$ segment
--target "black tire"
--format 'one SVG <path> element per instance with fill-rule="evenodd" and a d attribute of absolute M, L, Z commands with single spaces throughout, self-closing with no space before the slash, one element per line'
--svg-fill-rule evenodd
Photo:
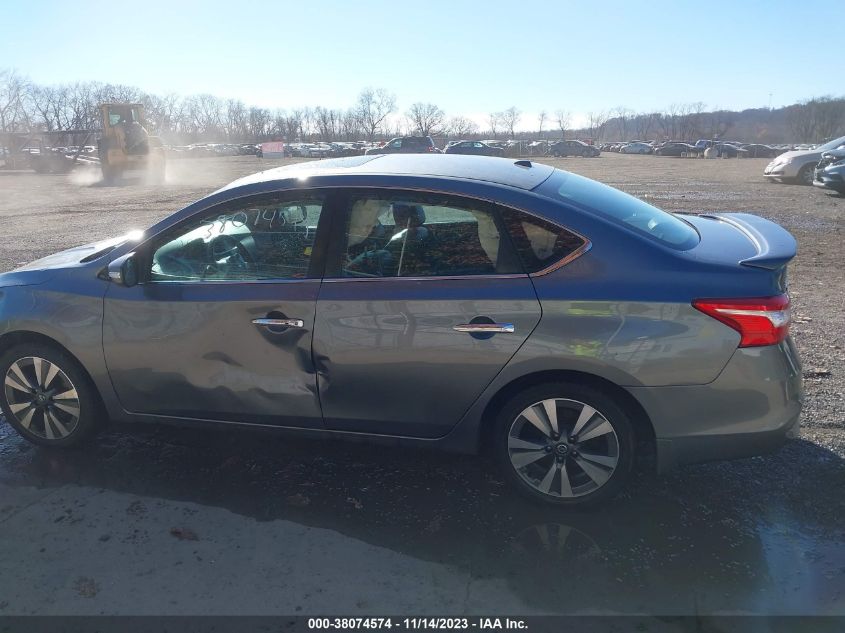
<path fill-rule="evenodd" d="M 517 492 L 534 501 L 562 507 L 583 507 L 595 505 L 609 500 L 621 490 L 630 478 L 634 466 L 635 438 L 632 424 L 628 415 L 615 399 L 595 388 L 577 383 L 545 383 L 528 388 L 513 396 L 500 410 L 493 427 L 493 456 L 499 469 L 506 480 Z M 617 463 L 609 478 L 592 491 L 587 486 L 587 491 L 576 496 L 560 496 L 544 493 L 526 480 L 512 463 L 509 447 L 509 439 L 512 427 L 516 425 L 523 411 L 532 405 L 550 399 L 574 401 L 588 405 L 597 411 L 612 427 L 615 437 Z M 575 465 L 569 462 L 564 467 L 582 481 L 589 482 L 587 474 L 577 463 L 578 453 L 574 451 L 570 459 L 576 461 Z M 554 450 L 537 462 L 537 468 L 547 468 L 543 461 L 551 457 L 550 465 L 557 460 Z M 565 420 L 561 418 L 561 425 L 566 424 Z M 558 482 L 562 475 L 556 475 Z M 579 447 L 573 442 L 572 447 Z"/>
<path fill-rule="evenodd" d="M 78 445 L 90 438 L 100 429 L 106 417 L 96 389 L 88 376 L 75 359 L 65 352 L 48 344 L 35 342 L 18 344 L 0 354 L 0 379 L 4 380 L 0 393 L 0 409 L 8 422 L 23 438 L 36 445 L 54 447 L 70 447 Z M 7 385 L 6 378 L 13 364 L 20 360 L 31 357 L 36 357 L 47 361 L 58 368 L 70 382 L 76 392 L 78 404 L 78 418 L 67 435 L 53 439 L 45 437 L 43 414 L 36 413 L 30 421 L 30 428 L 25 427 L 11 409 L 10 394 L 16 391 Z M 51 425 L 51 435 L 61 434 L 55 425 Z M 62 379 L 60 374 L 52 380 Z"/>
<path fill-rule="evenodd" d="M 811 163 L 802 167 L 799 171 L 796 181 L 797 184 L 811 186 L 813 181 L 815 165 Z"/>

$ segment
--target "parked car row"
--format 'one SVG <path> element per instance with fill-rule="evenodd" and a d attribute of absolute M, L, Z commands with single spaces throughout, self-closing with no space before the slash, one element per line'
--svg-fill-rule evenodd
<path fill-rule="evenodd" d="M 256 155 L 259 153 L 259 146 L 254 144 L 244 144 L 202 143 L 183 146 L 174 146 L 176 145 L 165 146 L 165 150 L 170 158 L 191 157 L 189 158 L 204 157 L 223 156 Z"/>
<path fill-rule="evenodd" d="M 709 148 L 715 148 L 717 157 L 734 158 L 738 157 L 761 158 L 773 158 L 787 150 L 778 147 L 755 143 L 744 143 L 737 141 L 722 141 L 706 139 L 700 139 L 694 143 L 684 141 L 668 140 L 664 142 L 635 140 L 627 142 L 617 142 L 605 143 L 600 146 L 601 151 L 616 152 L 626 154 L 652 154 L 660 156 L 701 156 Z"/>

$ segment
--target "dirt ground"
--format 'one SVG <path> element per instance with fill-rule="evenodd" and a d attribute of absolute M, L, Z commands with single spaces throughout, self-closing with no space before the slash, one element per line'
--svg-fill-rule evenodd
<path fill-rule="evenodd" d="M 695 212 L 736 211 L 756 213 L 784 225 L 799 241 L 799 255 L 789 268 L 794 312 L 792 332 L 804 364 L 806 397 L 802 436 L 773 456 L 689 467 L 662 477 L 642 473 L 621 499 L 599 513 L 549 514 L 514 499 L 472 459 L 214 431 L 206 433 L 171 428 L 109 431 L 90 448 L 60 453 L 37 450 L 22 442 L 5 423 L 0 426 L 0 558 L 13 573 L 0 577 L 0 613 L 325 613 L 327 606 L 340 613 L 551 613 L 602 612 L 674 614 L 737 613 L 845 614 L 845 396 L 845 245 L 845 199 L 810 187 L 770 184 L 761 177 L 766 159 L 701 160 L 603 154 L 599 159 L 574 158 L 542 161 L 613 185 L 668 210 Z M 100 186 L 97 174 L 47 175 L 0 171 L 0 272 L 61 249 L 145 227 L 237 177 L 289 162 L 234 157 L 170 162 L 166 186 Z M 563 568 L 580 583 L 564 591 L 553 571 Z"/>

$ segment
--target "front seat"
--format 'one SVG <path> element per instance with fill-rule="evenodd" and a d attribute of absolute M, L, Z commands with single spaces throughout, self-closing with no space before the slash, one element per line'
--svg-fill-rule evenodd
<path fill-rule="evenodd" d="M 393 214 L 395 225 L 395 233 L 390 242 L 389 247 L 397 263 L 397 276 L 413 276 L 423 274 L 431 274 L 431 267 L 427 257 L 427 247 L 432 238 L 430 231 L 424 225 L 426 218 L 423 206 L 403 203 L 393 203 Z"/>

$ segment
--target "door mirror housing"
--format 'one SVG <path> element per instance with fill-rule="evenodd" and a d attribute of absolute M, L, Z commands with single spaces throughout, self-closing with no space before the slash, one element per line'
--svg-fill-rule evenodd
<path fill-rule="evenodd" d="M 108 268 L 108 277 L 110 281 L 117 283 L 126 287 L 132 287 L 138 283 L 138 267 L 136 254 L 134 252 L 122 256 L 109 263 Z"/>

